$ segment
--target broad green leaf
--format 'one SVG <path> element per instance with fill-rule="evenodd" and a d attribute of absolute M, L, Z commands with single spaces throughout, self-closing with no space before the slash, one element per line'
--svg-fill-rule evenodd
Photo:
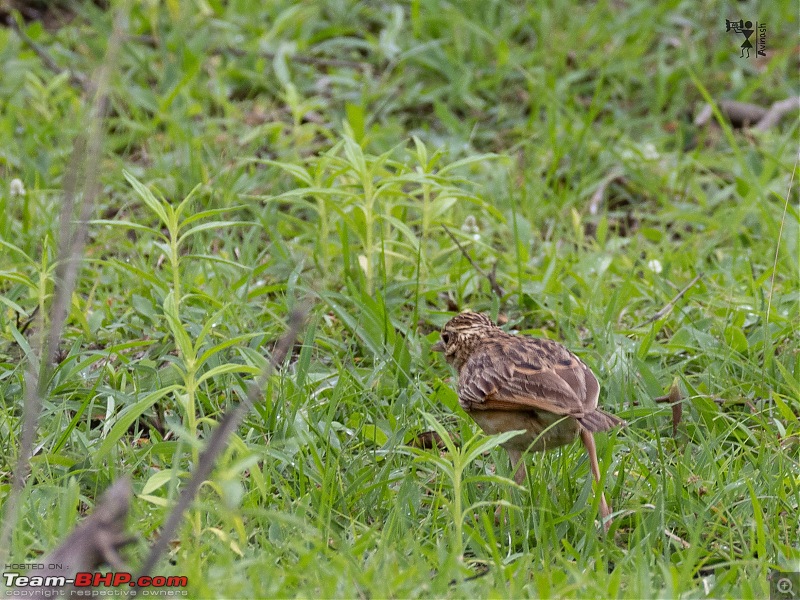
<path fill-rule="evenodd" d="M 313 180 L 308 171 L 300 165 L 270 160 L 268 159 L 253 159 L 247 162 L 250 162 L 274 166 L 286 171 L 308 187 L 313 186 Z"/>
<path fill-rule="evenodd" d="M 140 224 L 129 221 L 122 221 L 102 219 L 96 219 L 89 222 L 93 225 L 106 225 L 114 227 L 119 227 L 145 232 L 151 235 L 155 235 L 164 239 L 168 239 L 161 232 L 160 230 Z"/>
<path fill-rule="evenodd" d="M 247 374 L 257 376 L 261 373 L 261 370 L 253 366 L 237 364 L 225 364 L 212 368 L 197 379 L 197 386 L 208 379 L 212 379 L 220 375 L 228 373 L 236 373 Z"/>
<path fill-rule="evenodd" d="M 388 442 L 388 436 L 376 426 L 372 424 L 364 424 L 361 429 L 361 433 L 363 438 L 380 446 L 383 446 Z"/>
<path fill-rule="evenodd" d="M 162 224 L 171 230 L 172 224 L 167 212 L 162 204 L 145 185 L 142 184 L 136 177 L 126 170 L 123 170 L 123 175 L 133 188 L 136 193 L 149 208 L 153 212 L 157 215 Z"/>
<path fill-rule="evenodd" d="M 504 158 L 500 155 L 492 153 L 488 153 L 486 154 L 476 155 L 452 162 L 439 169 L 438 173 L 440 176 L 444 175 L 453 170 L 479 162 L 483 163 L 492 160 Z"/>
<path fill-rule="evenodd" d="M 159 507 L 168 508 L 171 504 L 170 500 L 166 498 L 155 496 L 147 494 L 138 494 L 137 497 L 142 500 L 146 501 L 154 505 Z"/>
<path fill-rule="evenodd" d="M 183 358 L 187 363 L 186 367 L 189 368 L 190 364 L 193 365 L 195 360 L 194 348 L 190 337 L 179 317 L 175 300 L 174 292 L 170 291 L 164 301 L 163 307 L 165 316 L 171 331 L 177 347 Z"/>
<path fill-rule="evenodd" d="M 171 470 L 163 470 L 155 473 L 145 482 L 140 495 L 148 495 L 159 489 L 171 481 L 175 477 L 175 473 Z"/>
<path fill-rule="evenodd" d="M 198 232 L 210 230 L 223 230 L 227 228 L 235 226 L 253 225 L 256 223 L 240 221 L 213 221 L 198 225 L 186 231 L 179 236 L 178 241 L 178 246 L 182 245 L 185 240 Z"/>
<path fill-rule="evenodd" d="M 135 421 L 148 409 L 159 400 L 177 390 L 183 387 L 179 385 L 173 385 L 155 391 L 136 403 L 121 410 L 115 417 L 115 422 L 108 435 L 103 441 L 95 452 L 92 458 L 95 465 L 100 465 L 113 448 L 121 439 Z"/>
<path fill-rule="evenodd" d="M 0 238 L 0 247 L 4 247 L 10 250 L 15 253 L 20 254 L 28 263 L 32 265 L 38 264 L 32 259 L 22 250 L 18 247 Z"/>
<path fill-rule="evenodd" d="M 206 210 L 191 214 L 182 220 L 180 224 L 180 228 L 183 229 L 195 221 L 217 216 L 220 215 L 245 209 L 246 207 L 242 205 L 226 208 L 212 209 Z"/>

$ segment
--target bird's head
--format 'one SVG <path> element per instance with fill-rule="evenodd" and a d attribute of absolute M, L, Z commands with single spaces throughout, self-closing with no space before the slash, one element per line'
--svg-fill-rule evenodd
<path fill-rule="evenodd" d="M 448 363 L 459 369 L 465 363 L 473 349 L 484 337 L 491 335 L 498 329 L 486 315 L 470 311 L 465 311 L 456 316 L 446 323 L 441 332 L 441 339 L 432 347 L 432 351 L 443 352 Z"/>

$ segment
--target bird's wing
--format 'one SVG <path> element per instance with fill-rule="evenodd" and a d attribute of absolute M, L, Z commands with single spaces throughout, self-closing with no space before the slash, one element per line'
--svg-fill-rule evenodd
<path fill-rule="evenodd" d="M 465 410 L 523 410 L 527 408 L 580 418 L 596 409 L 599 392 L 599 384 L 590 369 L 567 349 L 552 341 L 527 338 L 516 338 L 514 343 L 490 343 L 475 351 L 462 367 L 459 378 L 458 391 L 460 403 Z"/>

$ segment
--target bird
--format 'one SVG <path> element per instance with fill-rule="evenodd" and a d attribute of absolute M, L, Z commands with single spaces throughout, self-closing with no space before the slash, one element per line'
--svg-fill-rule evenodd
<path fill-rule="evenodd" d="M 591 369 L 574 354 L 561 344 L 549 339 L 509 334 L 496 325 L 484 314 L 465 310 L 449 320 L 442 329 L 440 339 L 431 350 L 444 353 L 445 360 L 458 372 L 457 391 L 460 405 L 485 433 L 491 435 L 516 430 L 525 431 L 502 444 L 509 456 L 515 480 L 521 486 L 528 477 L 522 455 L 526 452 L 540 452 L 568 444 L 580 437 L 588 453 L 591 471 L 596 482 L 600 483 L 600 473 L 593 433 L 627 425 L 623 419 L 598 408 L 599 383 Z M 606 531 L 610 525 L 611 508 L 600 490 L 600 514 Z"/>

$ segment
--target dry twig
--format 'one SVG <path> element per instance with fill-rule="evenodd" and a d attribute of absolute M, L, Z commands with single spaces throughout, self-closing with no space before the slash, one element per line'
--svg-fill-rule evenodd
<path fill-rule="evenodd" d="M 796 96 L 782 101 L 775 102 L 766 113 L 756 124 L 753 128 L 755 130 L 763 131 L 777 124 L 782 119 L 785 114 L 800 108 L 800 96 Z"/>
<path fill-rule="evenodd" d="M 504 297 L 504 292 L 496 280 L 496 262 L 491 273 L 487 273 L 476 264 L 465 249 L 450 230 L 444 224 L 442 226 L 446 232 L 459 249 L 462 254 L 479 274 L 488 280 L 494 293 L 501 299 Z"/>
<path fill-rule="evenodd" d="M 768 108 L 753 104 L 729 100 L 720 100 L 718 106 L 720 113 L 731 122 L 734 127 L 738 128 L 751 127 L 755 130 L 763 131 L 774 126 L 788 113 L 800 107 L 800 97 L 795 96 L 784 100 L 775 102 Z M 706 103 L 698 113 L 693 123 L 697 126 L 702 126 L 709 123 L 713 115 L 713 107 Z"/>
<path fill-rule="evenodd" d="M 691 544 L 682 538 L 673 533 L 666 529 L 665 528 L 664 532 L 667 537 L 671 540 L 677 543 L 685 549 L 691 548 Z"/>
<path fill-rule="evenodd" d="M 664 317 L 673 309 L 676 304 L 688 291 L 692 287 L 704 276 L 702 272 L 696 276 L 671 300 L 661 309 L 658 311 L 650 318 L 638 326 L 640 327 L 648 325 Z"/>
<path fill-rule="evenodd" d="M 670 403 L 672 412 L 673 437 L 677 436 L 677 429 L 682 417 L 683 399 L 677 379 L 675 379 L 670 389 L 669 394 L 655 398 L 655 402 L 660 403 Z"/>

